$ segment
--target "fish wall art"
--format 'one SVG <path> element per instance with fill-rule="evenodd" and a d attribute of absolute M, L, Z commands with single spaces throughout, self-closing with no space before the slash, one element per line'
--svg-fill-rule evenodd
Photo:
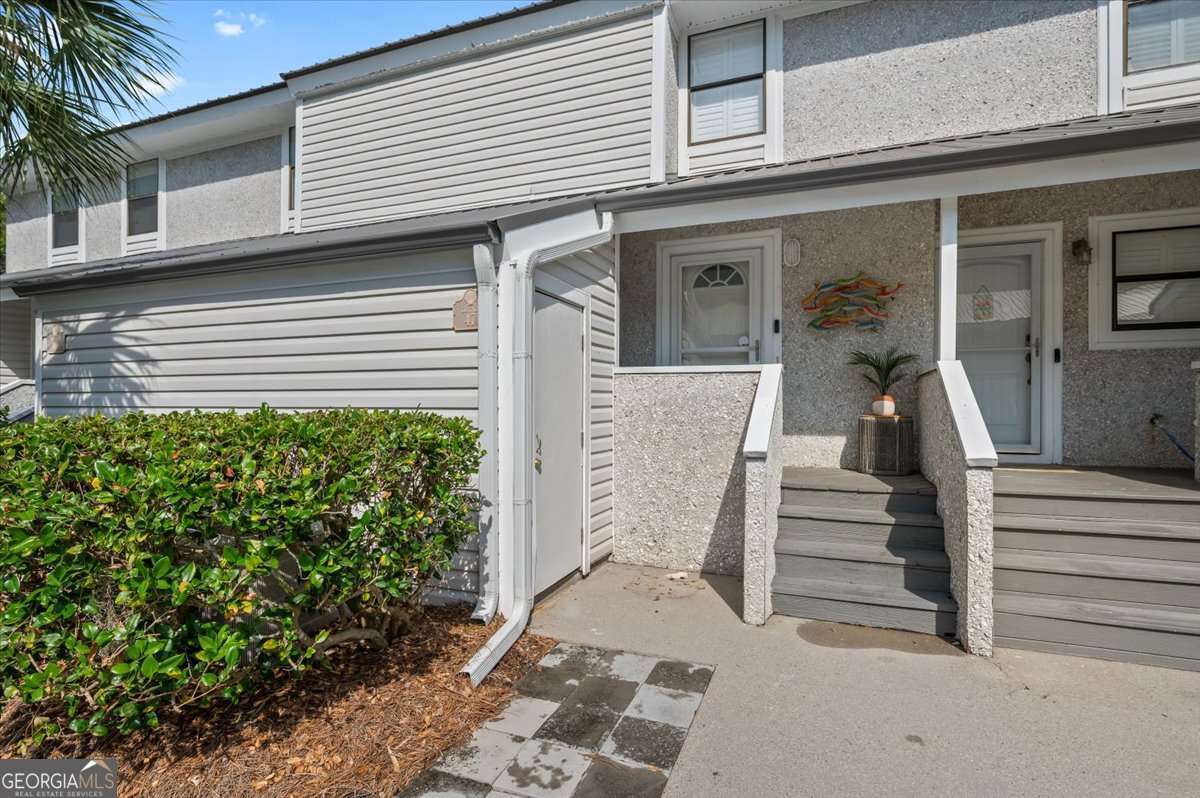
<path fill-rule="evenodd" d="M 903 287 L 902 282 L 889 287 L 886 283 L 871 278 L 860 272 L 856 276 L 816 284 L 813 289 L 802 301 L 802 311 L 815 317 L 808 322 L 808 328 L 825 331 L 846 328 L 873 331 L 881 330 L 889 315 L 887 307 Z"/>

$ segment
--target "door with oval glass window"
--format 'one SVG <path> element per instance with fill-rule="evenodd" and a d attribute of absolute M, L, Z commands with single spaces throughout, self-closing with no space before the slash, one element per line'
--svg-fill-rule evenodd
<path fill-rule="evenodd" d="M 763 362 L 762 306 L 762 250 L 752 249 L 722 252 L 718 255 L 708 254 L 675 255 L 671 259 L 670 289 L 672 296 L 670 334 L 671 362 L 687 366 L 750 364 Z"/>

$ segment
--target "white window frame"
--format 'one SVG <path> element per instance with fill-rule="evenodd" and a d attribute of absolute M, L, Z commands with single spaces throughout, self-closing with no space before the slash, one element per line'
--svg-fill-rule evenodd
<path fill-rule="evenodd" d="M 762 335 L 757 364 L 747 364 L 756 367 L 763 363 L 782 363 L 782 230 L 778 228 L 748 233 L 658 242 L 656 256 L 656 366 L 687 372 L 696 370 L 696 366 L 688 366 L 673 362 L 675 356 L 673 346 L 676 303 L 672 288 L 678 286 L 673 259 L 701 256 L 718 260 L 732 253 L 743 253 L 747 250 L 761 250 L 761 274 L 760 299 Z"/>
<path fill-rule="evenodd" d="M 779 13 L 753 15 L 733 20 L 726 19 L 688 28 L 680 32 L 676 38 L 678 102 L 677 171 L 679 175 L 766 163 L 783 162 L 784 107 L 783 102 L 783 15 Z M 691 144 L 689 66 L 690 62 L 689 43 L 690 37 L 761 20 L 765 28 L 764 111 L 764 132 L 695 144 Z"/>
<path fill-rule="evenodd" d="M 1094 350 L 1111 350 L 1200 347 L 1200 328 L 1135 330 L 1113 330 L 1112 293 L 1114 289 L 1112 277 L 1113 262 L 1112 239 L 1114 233 L 1200 225 L 1200 206 L 1183 209 L 1089 217 L 1088 237 L 1093 253 L 1089 271 L 1089 349 Z"/>
<path fill-rule="evenodd" d="M 299 137 L 297 127 L 290 126 L 281 132 L 280 191 L 280 229 L 281 233 L 294 232 L 296 228 L 296 210 L 298 206 L 299 146 Z M 289 137 L 294 137 L 295 143 L 296 165 L 294 169 L 289 162 Z M 296 191 L 291 191 L 293 176 L 296 181 Z M 289 197 L 292 201 L 289 208 Z"/>
<path fill-rule="evenodd" d="M 1126 40 L 1127 6 L 1126 0 L 1098 0 L 1098 111 L 1101 115 L 1139 109 L 1200 101 L 1200 61 L 1126 74 Z"/>
<path fill-rule="evenodd" d="M 86 206 L 84 202 L 79 202 L 77 210 L 78 244 L 72 246 L 60 247 L 54 247 L 54 206 L 52 193 L 48 192 L 46 196 L 47 208 L 47 266 L 58 266 L 84 262 L 86 258 Z"/>
<path fill-rule="evenodd" d="M 132 236 L 128 234 L 128 171 L 123 169 L 120 181 L 121 192 L 120 197 L 120 236 L 122 256 L 164 249 L 166 238 L 165 230 L 166 186 L 166 158 L 160 156 L 130 161 L 130 165 L 148 160 L 156 160 L 158 168 L 157 217 L 157 229 L 152 233 L 141 234 Z"/>

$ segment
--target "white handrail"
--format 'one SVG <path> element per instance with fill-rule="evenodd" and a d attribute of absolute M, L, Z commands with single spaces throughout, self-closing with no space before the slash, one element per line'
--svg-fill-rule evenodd
<path fill-rule="evenodd" d="M 762 366 L 748 422 L 743 450 L 743 456 L 747 458 L 766 458 L 769 449 L 776 406 L 782 379 L 782 364 L 766 364 Z"/>
<path fill-rule="evenodd" d="M 937 362 L 937 370 L 947 398 L 956 431 L 968 466 L 975 467 L 997 467 L 998 457 L 961 362 L 957 360 L 943 360 Z"/>

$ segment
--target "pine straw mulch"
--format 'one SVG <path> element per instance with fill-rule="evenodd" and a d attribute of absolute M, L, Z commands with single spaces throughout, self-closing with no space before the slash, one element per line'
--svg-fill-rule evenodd
<path fill-rule="evenodd" d="M 101 756 L 117 758 L 123 798 L 221 796 L 357 798 L 361 796 L 392 796 L 435 761 L 442 752 L 461 743 L 512 699 L 514 683 L 552 647 L 555 641 L 526 632 L 481 685 L 475 689 L 458 671 L 500 625 L 498 620 L 486 626 L 470 621 L 468 611 L 429 609 L 412 630 L 384 651 L 348 647 L 335 651 L 329 668 L 317 669 L 241 705 L 219 707 L 166 721 L 151 733 L 105 743 L 90 751 L 39 752 L 41 756 Z"/>

